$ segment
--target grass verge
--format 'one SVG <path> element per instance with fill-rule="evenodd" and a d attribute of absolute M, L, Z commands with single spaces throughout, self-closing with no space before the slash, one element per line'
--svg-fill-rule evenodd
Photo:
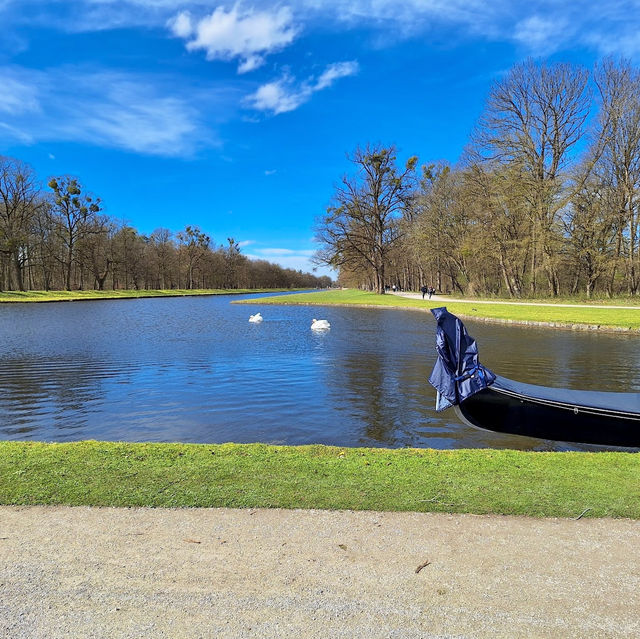
<path fill-rule="evenodd" d="M 154 290 L 108 290 L 98 291 L 94 290 L 78 291 L 16 291 L 0 292 L 0 303 L 7 302 L 47 302 L 93 300 L 108 299 L 122 299 L 156 297 L 214 295 L 275 292 L 283 292 L 290 289 L 164 289 Z"/>
<path fill-rule="evenodd" d="M 199 445 L 188 444 L 117 443 L 86 441 L 60 444 L 21 442 L 0 442 L 0 503 L 6 505 L 67 505 L 137 507 L 262 507 L 442 512 L 567 517 L 587 516 L 640 518 L 640 455 L 620 452 L 592 453 L 537 453 L 506 450 L 465 450 L 333 448 L 319 445 L 294 447 L 248 444 Z"/>
<path fill-rule="evenodd" d="M 445 305 L 451 313 L 464 317 L 518 323 L 539 323 L 557 326 L 605 328 L 636 331 L 640 330 L 640 307 L 636 309 L 624 309 L 593 305 L 588 308 L 559 306 L 537 306 L 529 304 L 511 304 L 483 303 L 479 304 L 475 301 L 458 302 L 442 300 L 425 300 L 378 294 L 349 289 L 264 298 L 252 299 L 250 303 L 259 304 L 344 305 L 369 306 L 422 309 L 427 310 L 434 307 Z"/>

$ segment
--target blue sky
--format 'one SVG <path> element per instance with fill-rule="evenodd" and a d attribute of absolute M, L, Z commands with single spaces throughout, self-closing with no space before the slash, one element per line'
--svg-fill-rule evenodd
<path fill-rule="evenodd" d="M 51 175 L 76 174 L 87 189 L 104 199 L 105 211 L 147 233 L 160 226 L 178 231 L 187 224 L 198 225 L 220 245 L 230 236 L 241 243 L 243 254 L 310 271 L 314 220 L 328 207 L 335 183 L 351 168 L 345 154 L 368 142 L 397 145 L 400 162 L 416 153 L 422 163 L 457 160 L 480 113 L 492 82 L 525 57 L 576 62 L 587 66 L 606 55 L 626 56 L 637 64 L 640 53 L 640 0 L 493 2 L 474 0 L 312 0 L 222 3 L 218 0 L 0 0 L 0 153 L 28 161 L 43 179 Z"/>

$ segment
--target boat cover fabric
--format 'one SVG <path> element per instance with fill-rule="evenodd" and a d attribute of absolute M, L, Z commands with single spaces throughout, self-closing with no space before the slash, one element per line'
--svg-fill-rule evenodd
<path fill-rule="evenodd" d="M 518 382 L 497 375 L 493 388 L 497 391 L 503 390 L 522 397 L 524 399 L 528 398 L 550 403 L 569 405 L 575 408 L 589 408 L 598 409 L 620 413 L 627 413 L 640 414 L 640 393 L 630 393 L 595 391 L 578 390 L 540 386 Z"/>
<path fill-rule="evenodd" d="M 441 411 L 451 406 L 456 405 L 493 383 L 496 378 L 493 372 L 483 366 L 479 363 L 476 342 L 468 333 L 461 320 L 447 311 L 446 307 L 430 309 L 437 322 L 436 341 L 437 359 L 430 377 L 429 382 L 437 389 L 436 410 Z"/>

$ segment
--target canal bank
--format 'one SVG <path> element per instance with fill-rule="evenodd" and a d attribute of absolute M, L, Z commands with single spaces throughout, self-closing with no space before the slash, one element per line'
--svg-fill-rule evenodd
<path fill-rule="evenodd" d="M 446 295 L 435 295 L 430 299 L 417 293 L 390 293 L 383 295 L 355 289 L 342 289 L 282 297 L 260 298 L 252 301 L 258 304 L 273 304 L 364 307 L 391 308 L 395 309 L 428 311 L 435 306 L 446 306 L 449 311 L 461 317 L 480 321 L 547 328 L 557 328 L 635 334 L 640 332 L 640 306 L 636 305 L 595 303 L 591 304 L 494 300 L 489 299 L 479 300 L 456 298 Z"/>
<path fill-rule="evenodd" d="M 579 322 L 570 323 L 562 320 L 556 321 L 544 321 L 519 318 L 501 318 L 481 315 L 482 311 L 472 307 L 486 305 L 521 307 L 533 307 L 553 309 L 554 314 L 559 309 L 589 309 L 588 313 L 594 309 L 594 305 L 534 302 L 486 300 L 476 300 L 472 301 L 446 296 L 431 295 L 431 298 L 425 298 L 432 306 L 457 304 L 473 306 L 463 306 L 457 313 L 461 318 L 492 323 L 549 328 L 557 328 L 581 331 L 599 331 L 617 333 L 640 333 L 640 327 L 635 324 L 637 320 L 633 318 L 629 326 L 616 326 Z M 598 305 L 598 308 L 611 310 L 630 311 L 637 314 L 640 319 L 640 306 L 608 305 Z M 418 300 L 422 299 L 422 294 L 406 292 L 397 292 L 392 294 L 402 298 Z"/>

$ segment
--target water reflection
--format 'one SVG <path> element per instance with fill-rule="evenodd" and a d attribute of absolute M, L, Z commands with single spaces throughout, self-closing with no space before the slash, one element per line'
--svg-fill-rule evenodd
<path fill-rule="evenodd" d="M 386 379 L 384 357 L 378 353 L 369 353 L 361 355 L 350 353 L 343 358 L 336 369 L 336 377 L 329 380 L 335 394 L 346 391 L 346 397 L 350 398 L 349 412 L 362 423 L 359 443 L 372 442 L 391 446 L 396 443 L 393 435 L 401 418 L 398 412 L 397 392 L 392 380 Z"/>
<path fill-rule="evenodd" d="M 64 441 L 86 439 L 140 441 L 320 443 L 348 446 L 508 447 L 529 450 L 595 449 L 485 432 L 461 424 L 452 411 L 434 412 L 435 393 L 426 381 L 434 362 L 434 322 L 427 313 L 380 309 L 326 308 L 322 313 L 331 323 L 331 331 L 315 332 L 308 327 L 317 310 L 312 307 L 233 305 L 229 296 L 0 306 L 0 394 L 3 398 L 0 426 L 0 438 Z M 637 336 L 557 331 L 469 322 L 470 332 L 477 338 L 483 362 L 500 374 L 529 383 L 587 389 L 640 391 L 640 342 Z M 249 324 L 248 317 L 259 310 L 265 319 L 261 324 Z"/>
<path fill-rule="evenodd" d="M 94 361 L 83 361 L 78 358 L 69 361 L 65 360 L 29 359 L 8 358 L 0 361 L 0 394 L 4 399 L 3 411 L 10 424 L 3 427 L 2 431 L 8 435 L 19 435 L 26 436 L 37 433 L 43 423 L 48 423 L 59 432 L 59 439 L 73 438 L 73 434 L 63 432 L 81 429 L 87 425 L 94 404 L 99 401 L 102 380 L 110 375 L 109 369 Z"/>
<path fill-rule="evenodd" d="M 632 334 L 601 333 L 563 330 L 547 330 L 539 328 L 493 325 L 477 322 L 468 322 L 469 329 L 479 342 L 483 361 L 505 376 L 530 383 L 579 389 L 626 392 L 640 391 L 640 337 Z"/>

